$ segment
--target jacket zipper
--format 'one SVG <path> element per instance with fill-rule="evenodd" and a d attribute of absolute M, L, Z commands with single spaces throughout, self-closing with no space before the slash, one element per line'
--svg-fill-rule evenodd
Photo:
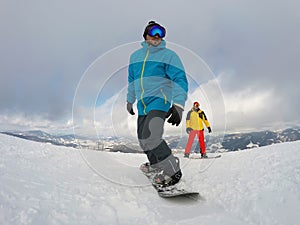
<path fill-rule="evenodd" d="M 165 93 L 164 95 L 163 89 L 160 89 L 161 92 L 164 98 L 164 104 L 168 103 L 167 102 L 167 99 Z"/>
<path fill-rule="evenodd" d="M 140 78 L 140 82 L 142 90 L 142 92 L 140 98 L 141 101 L 144 107 L 144 114 L 146 114 L 146 105 L 143 99 L 144 92 L 145 92 L 143 84 L 143 79 L 145 66 L 147 58 L 148 58 L 150 46 L 148 46 L 148 49 L 145 57 L 143 63 L 142 70 Z"/>

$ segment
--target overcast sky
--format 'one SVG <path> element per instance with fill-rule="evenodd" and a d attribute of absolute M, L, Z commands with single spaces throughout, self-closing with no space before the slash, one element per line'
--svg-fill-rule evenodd
<path fill-rule="evenodd" d="M 263 1 L 242 0 L 215 1 L 163 1 L 157 2 L 135 0 L 123 1 L 95 1 L 78 0 L 28 1 L 1 0 L 0 11 L 0 130 L 17 129 L 42 129 L 54 132 L 69 132 L 73 126 L 98 126 L 97 133 L 103 133 L 104 128 L 110 126 L 115 132 L 118 121 L 115 111 L 120 110 L 117 114 L 126 119 L 130 132 L 134 133 L 136 117 L 129 117 L 125 110 L 125 99 L 127 71 L 126 65 L 122 66 L 111 76 L 98 74 L 110 78 L 103 83 L 103 89 L 92 93 L 86 92 L 83 101 L 76 101 L 78 87 L 83 88 L 79 83 L 84 80 L 84 75 L 95 61 L 120 46 L 141 41 L 144 28 L 149 20 L 154 20 L 166 27 L 167 33 L 165 40 L 187 49 L 199 56 L 207 65 L 213 74 L 207 79 L 203 79 L 198 88 L 190 88 L 187 110 L 191 107 L 190 103 L 197 99 L 215 126 L 212 130 L 225 129 L 229 131 L 260 130 L 265 128 L 276 129 L 299 124 L 300 106 L 299 102 L 300 18 L 300 2 L 296 0 L 280 1 L 267 0 Z M 129 61 L 129 55 L 117 54 L 107 60 L 106 65 L 119 65 L 118 62 Z M 85 113 L 91 105 L 82 102 L 94 101 L 96 97 L 95 115 L 86 118 Z M 217 90 L 217 101 L 214 102 L 213 94 L 211 89 Z M 77 122 L 73 123 L 74 109 Z M 102 64 L 100 70 L 106 70 Z M 222 114 L 218 111 L 225 111 L 222 119 Z M 216 125 L 222 120 L 221 126 Z M 84 89 L 90 89 L 87 84 Z M 226 128 L 222 128 L 224 122 Z"/>

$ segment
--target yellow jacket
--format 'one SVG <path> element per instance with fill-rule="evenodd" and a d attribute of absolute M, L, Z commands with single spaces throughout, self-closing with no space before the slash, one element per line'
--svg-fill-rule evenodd
<path fill-rule="evenodd" d="M 204 112 L 200 108 L 199 111 L 196 111 L 192 108 L 188 113 L 186 119 L 186 128 L 190 128 L 194 130 L 202 130 L 204 129 L 203 122 L 207 128 L 211 126 L 210 125 Z"/>

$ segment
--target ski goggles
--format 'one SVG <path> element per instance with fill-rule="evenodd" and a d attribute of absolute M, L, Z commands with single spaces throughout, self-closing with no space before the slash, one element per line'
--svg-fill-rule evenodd
<path fill-rule="evenodd" d="M 152 37 L 155 37 L 157 35 L 161 38 L 165 37 L 166 31 L 164 27 L 156 25 L 152 26 L 148 29 L 148 30 L 147 34 Z"/>

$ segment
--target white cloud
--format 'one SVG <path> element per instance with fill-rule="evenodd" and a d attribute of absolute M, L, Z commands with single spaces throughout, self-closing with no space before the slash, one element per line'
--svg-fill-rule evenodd
<path fill-rule="evenodd" d="M 226 117 L 226 126 L 228 131 L 260 130 L 262 129 L 276 127 L 279 125 L 284 126 L 283 123 L 276 123 L 279 121 L 283 121 L 279 112 L 281 103 L 283 99 L 278 96 L 276 92 L 273 88 L 268 86 L 263 89 L 261 87 L 253 86 L 245 86 L 244 88 L 240 88 L 235 90 L 226 89 L 226 91 L 223 91 Z M 222 73 L 218 78 L 222 87 L 223 82 L 227 83 L 230 82 L 232 77 L 228 74 Z"/>
<path fill-rule="evenodd" d="M 221 118 L 225 117 L 229 129 L 254 127 L 259 128 L 264 124 L 273 124 L 277 122 L 299 123 L 299 68 L 298 64 L 300 43 L 299 16 L 299 1 L 266 1 L 260 2 L 231 0 L 221 3 L 216 1 L 187 3 L 182 1 L 174 4 L 169 1 L 160 2 L 160 8 L 147 2 L 127 1 L 93 1 L 88 4 L 83 1 L 72 2 L 72 8 L 68 1 L 52 1 L 47 4 L 29 0 L 24 3 L 5 0 L 0 10 L 0 25 L 2 32 L 0 39 L 1 78 L 0 87 L 0 102 L 1 126 L 36 127 L 50 126 L 72 127 L 70 116 L 76 87 L 82 74 L 94 59 L 120 44 L 141 40 L 144 27 L 149 20 L 153 19 L 165 26 L 167 30 L 166 40 L 187 47 L 203 58 L 215 72 L 226 71 L 226 77 L 219 76 L 216 81 L 208 81 L 204 75 L 202 84 L 197 92 L 192 93 L 187 103 L 187 110 L 194 99 L 199 99 L 215 129 L 222 129 Z M 106 108 L 97 109 L 97 114 L 104 118 L 93 121 L 94 113 L 86 109 L 91 106 L 75 107 L 74 111 L 82 112 L 85 117 L 85 127 L 95 126 L 103 128 L 128 131 L 131 135 L 135 135 L 136 117 L 121 117 L 126 114 L 124 102 L 120 101 L 118 105 L 119 109 L 114 108 L 112 118 L 107 117 Z M 104 65 L 119 64 L 123 59 L 127 62 L 129 54 L 110 57 Z M 223 103 L 214 101 L 220 96 L 214 82 L 220 83 L 224 98 Z M 199 73 L 199 69 L 191 63 L 186 69 L 193 77 Z M 144 14 L 145 6 L 150 11 L 156 11 L 158 16 L 154 17 Z M 106 70 L 102 68 L 95 78 L 101 83 L 101 78 Z M 99 84 L 93 81 L 86 83 L 86 90 L 90 89 L 94 91 L 93 84 Z M 179 130 L 170 126 L 166 126 L 166 131 L 171 133 Z M 219 105 L 226 104 L 226 117 L 221 114 L 225 111 Z M 114 121 L 123 121 L 117 127 Z M 88 98 L 91 94 L 87 91 L 84 96 Z M 281 112 L 273 116 L 276 109 Z M 74 126 L 78 125 L 78 121 L 74 120 Z M 90 129 L 91 133 L 95 133 L 95 129 Z"/>
<path fill-rule="evenodd" d="M 47 118 L 46 120 L 44 116 L 35 115 L 27 115 L 20 113 L 14 113 L 6 114 L 2 113 L 4 114 L 0 114 L 0 131 L 15 130 L 37 130 L 39 129 L 47 132 L 54 133 L 72 133 L 73 124 L 72 124 L 71 120 L 67 121 L 52 121 L 48 119 Z"/>

